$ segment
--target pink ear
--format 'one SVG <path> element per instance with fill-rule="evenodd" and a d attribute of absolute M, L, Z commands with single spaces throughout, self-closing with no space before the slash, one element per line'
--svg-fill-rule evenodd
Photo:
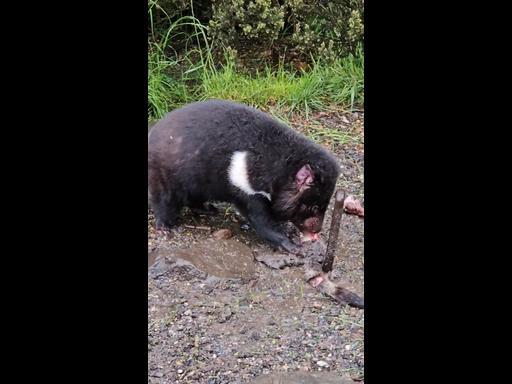
<path fill-rule="evenodd" d="M 301 191 L 308 188 L 312 185 L 314 180 L 314 176 L 313 172 L 311 168 L 308 164 L 306 164 L 297 172 L 296 177 L 296 181 L 298 189 Z"/>

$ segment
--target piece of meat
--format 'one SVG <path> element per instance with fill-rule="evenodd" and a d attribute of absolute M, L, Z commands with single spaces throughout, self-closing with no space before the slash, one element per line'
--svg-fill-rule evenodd
<path fill-rule="evenodd" d="M 360 217 L 364 217 L 364 208 L 361 203 L 360 200 L 356 199 L 353 195 L 349 195 L 345 198 L 344 207 L 344 211 L 349 214 L 353 214 L 358 216 Z"/>

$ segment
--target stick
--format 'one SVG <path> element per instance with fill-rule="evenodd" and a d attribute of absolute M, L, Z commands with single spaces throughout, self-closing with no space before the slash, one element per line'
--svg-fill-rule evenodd
<path fill-rule="evenodd" d="M 186 228 L 190 229 L 194 229 L 210 231 L 211 229 L 211 227 L 203 226 L 198 226 L 186 225 L 182 225 Z"/>
<path fill-rule="evenodd" d="M 322 266 L 322 271 L 325 273 L 332 271 L 333 264 L 339 232 L 343 210 L 345 197 L 345 194 L 343 190 L 338 190 L 335 195 L 335 203 L 331 221 L 331 225 L 329 235 L 325 257 Z"/>

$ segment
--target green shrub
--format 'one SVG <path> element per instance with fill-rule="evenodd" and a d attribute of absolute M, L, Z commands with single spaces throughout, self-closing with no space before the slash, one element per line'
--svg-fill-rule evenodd
<path fill-rule="evenodd" d="M 268 45 L 277 39 L 284 26 L 284 7 L 276 0 L 214 0 L 212 8 L 212 18 L 209 23 L 209 35 L 214 39 L 218 39 L 221 44 L 225 46 L 240 47 L 249 44 Z"/>
<path fill-rule="evenodd" d="M 291 37 L 292 45 L 304 55 L 313 56 L 331 61 L 338 57 L 353 53 L 359 44 L 363 43 L 364 31 L 364 13 L 363 0 L 328 1 L 286 0 L 290 8 L 289 21 L 293 28 L 293 32 Z"/>
<path fill-rule="evenodd" d="M 240 52 L 254 52 L 258 55 L 270 48 L 281 55 L 293 52 L 303 60 L 318 59 L 330 61 L 354 52 L 357 46 L 363 43 L 364 35 L 364 0 L 209 0 L 149 0 L 151 25 L 166 29 L 171 20 L 183 16 L 193 16 L 208 27 L 208 37 L 219 51 L 229 47 Z"/>

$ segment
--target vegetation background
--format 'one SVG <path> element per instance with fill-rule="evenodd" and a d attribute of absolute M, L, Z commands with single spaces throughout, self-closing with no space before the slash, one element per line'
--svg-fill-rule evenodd
<path fill-rule="evenodd" d="M 188 102 L 210 98 L 231 99 L 258 107 L 284 119 L 292 113 L 309 114 L 313 111 L 323 111 L 360 108 L 364 101 L 364 23 L 364 0 L 148 0 L 148 51 L 149 73 L 148 77 L 149 121 L 160 118 L 167 112 Z"/>

